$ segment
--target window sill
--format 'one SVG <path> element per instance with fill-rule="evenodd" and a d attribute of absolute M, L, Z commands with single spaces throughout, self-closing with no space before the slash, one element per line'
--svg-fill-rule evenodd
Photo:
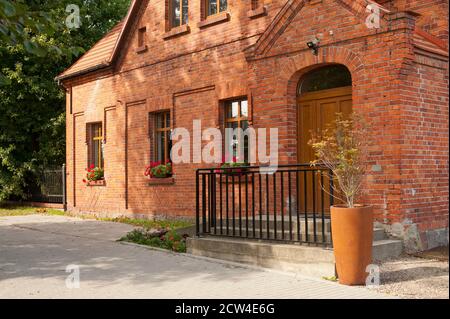
<path fill-rule="evenodd" d="M 267 13 L 267 8 L 264 6 L 263 6 L 256 9 L 248 11 L 247 16 L 251 19 L 257 18 L 263 16 L 265 16 Z"/>
<path fill-rule="evenodd" d="M 167 32 L 163 35 L 163 39 L 165 40 L 186 34 L 190 32 L 190 27 L 187 25 L 183 25 L 181 26 L 172 28 L 171 30 Z"/>
<path fill-rule="evenodd" d="M 149 181 L 148 185 L 151 186 L 157 186 L 170 185 L 174 185 L 175 183 L 175 179 L 172 177 L 168 178 L 153 178 L 149 179 Z"/>
<path fill-rule="evenodd" d="M 106 181 L 104 180 L 101 180 L 97 181 L 92 181 L 85 185 L 87 185 L 87 187 L 105 187 L 106 185 Z"/>
<path fill-rule="evenodd" d="M 145 46 L 139 47 L 136 49 L 136 53 L 140 54 L 148 51 L 148 47 L 146 44 Z"/>
<path fill-rule="evenodd" d="M 230 14 L 227 12 L 221 12 L 221 13 L 213 15 L 208 17 L 204 20 L 198 23 L 198 27 L 201 28 L 206 28 L 206 27 L 214 25 L 225 22 L 230 20 Z"/>

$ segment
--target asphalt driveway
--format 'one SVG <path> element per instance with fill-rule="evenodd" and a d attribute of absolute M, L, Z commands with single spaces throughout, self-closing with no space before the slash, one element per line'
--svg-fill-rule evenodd
<path fill-rule="evenodd" d="M 267 271 L 183 255 L 178 255 L 120 243 L 116 241 L 133 228 L 129 225 L 81 220 L 67 217 L 34 215 L 21 217 L 0 217 L 0 298 L 156 298 L 169 299 L 231 298 L 235 299 L 262 298 L 379 298 L 384 296 L 365 288 L 347 287 L 316 279 L 290 274 Z M 68 265 L 79 267 L 80 286 L 69 285 L 74 281 L 67 281 L 68 275 L 73 280 L 75 272 L 66 272 Z"/>

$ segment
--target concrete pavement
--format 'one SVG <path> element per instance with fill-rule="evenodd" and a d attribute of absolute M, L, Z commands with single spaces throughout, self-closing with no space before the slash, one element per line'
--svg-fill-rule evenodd
<path fill-rule="evenodd" d="M 387 297 L 364 288 L 346 287 L 333 283 L 292 274 L 269 271 L 201 258 L 153 250 L 137 246 L 121 244 L 115 241 L 134 228 L 130 225 L 89 221 L 66 217 L 33 215 L 21 217 L 0 217 L 0 298 L 144 298 L 181 299 L 226 298 L 241 299 L 290 298 L 297 299 L 318 298 L 347 299 L 380 298 Z M 69 274 L 65 272 L 68 265 L 78 265 L 80 269 L 80 289 L 70 289 L 66 288 L 66 280 Z"/>

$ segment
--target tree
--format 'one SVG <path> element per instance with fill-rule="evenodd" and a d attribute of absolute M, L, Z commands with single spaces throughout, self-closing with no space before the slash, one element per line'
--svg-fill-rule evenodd
<path fill-rule="evenodd" d="M 64 93 L 54 80 L 56 76 L 73 63 L 76 58 L 95 43 L 111 28 L 125 16 L 130 0 L 66 0 L 62 1 L 38 0 L 30 0 L 14 1 L 0 0 L 0 201 L 13 196 L 23 197 L 25 187 L 39 167 L 61 165 L 65 158 L 65 110 Z M 81 26 L 77 29 L 69 29 L 65 22 L 69 13 L 65 11 L 68 4 L 77 4 L 80 8 Z"/>

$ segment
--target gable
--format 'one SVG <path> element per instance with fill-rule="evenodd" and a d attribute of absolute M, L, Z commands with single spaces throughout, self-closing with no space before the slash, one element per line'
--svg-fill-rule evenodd
<path fill-rule="evenodd" d="M 264 33 L 253 46 L 249 47 L 246 51 L 247 58 L 266 55 L 285 31 L 289 28 L 294 19 L 306 8 L 315 7 L 319 7 L 325 5 L 324 3 L 329 3 L 336 6 L 335 11 L 346 10 L 354 20 L 360 23 L 364 22 L 367 17 L 366 9 L 368 4 L 376 2 L 368 0 L 335 0 L 331 1 L 319 0 L 289 0 L 286 3 Z M 388 10 L 378 4 L 376 5 L 380 7 L 382 13 L 384 12 L 388 12 Z M 322 21 L 316 24 L 326 25 Z M 314 28 L 314 25 L 309 25 L 310 29 Z"/>
<path fill-rule="evenodd" d="M 107 67 L 112 59 L 112 54 L 124 25 L 124 21 L 121 21 L 108 33 L 83 55 L 71 66 L 56 78 L 60 80 L 73 76 L 74 76 L 84 71 L 94 70 L 95 68 L 99 69 L 103 67 Z"/>
<path fill-rule="evenodd" d="M 107 68 L 113 65 L 119 54 L 120 48 L 124 43 L 127 33 L 131 29 L 130 24 L 134 20 L 137 13 L 142 4 L 147 1 L 137 0 L 133 0 L 127 15 L 124 20 L 119 23 L 71 66 L 62 73 L 56 77 L 56 80 L 60 81 L 101 69 Z"/>
<path fill-rule="evenodd" d="M 447 57 L 449 56 L 446 46 L 445 42 L 437 38 L 417 27 L 414 33 L 414 44 L 416 51 L 421 50 L 442 56 Z"/>

